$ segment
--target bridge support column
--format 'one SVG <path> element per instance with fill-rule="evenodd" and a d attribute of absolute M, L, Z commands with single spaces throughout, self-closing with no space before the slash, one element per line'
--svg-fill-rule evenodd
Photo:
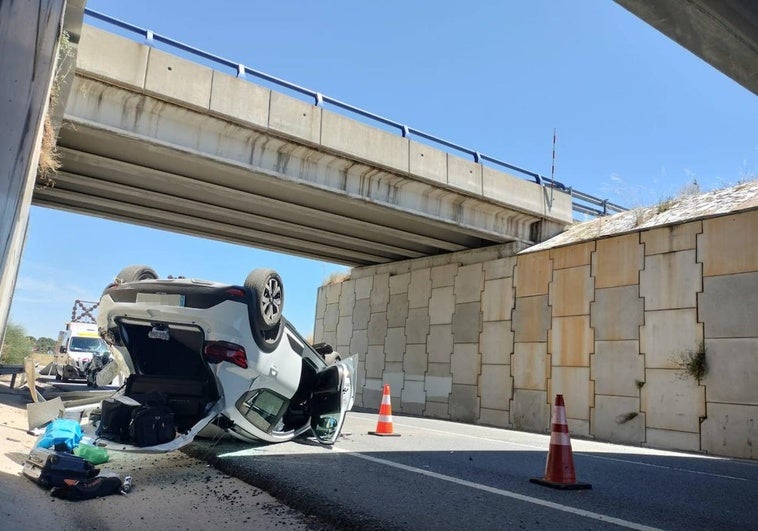
<path fill-rule="evenodd" d="M 33 188 L 35 181 L 44 119 L 54 76 L 57 52 L 66 2 L 62 0 L 40 0 L 36 1 L 8 0 L 0 3 L 0 66 L 0 116 L 4 117 L 3 126 L 0 130 L 0 252 L 0 341 L 4 334 L 26 234 Z"/>

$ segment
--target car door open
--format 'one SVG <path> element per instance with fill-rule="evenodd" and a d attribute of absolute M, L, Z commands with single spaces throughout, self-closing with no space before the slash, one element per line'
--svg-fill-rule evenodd
<path fill-rule="evenodd" d="M 311 427 L 316 438 L 322 444 L 330 445 L 335 442 L 341 431 L 347 413 L 352 407 L 355 396 L 355 389 L 354 380 L 356 372 L 356 357 L 350 357 L 325 368 L 317 374 L 311 405 Z"/>

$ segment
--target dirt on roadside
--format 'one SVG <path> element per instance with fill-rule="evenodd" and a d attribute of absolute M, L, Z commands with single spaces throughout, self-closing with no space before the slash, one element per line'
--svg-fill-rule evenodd
<path fill-rule="evenodd" d="M 21 473 L 23 463 L 38 439 L 27 432 L 26 404 L 32 401 L 28 389 L 9 389 L 9 377 L 1 377 L 0 382 L 0 520 L 4 529 L 71 530 L 95 529 L 99 530 L 160 529 L 206 530 L 210 528 L 311 530 L 323 529 L 319 522 L 285 506 L 265 492 L 220 472 L 204 462 L 179 452 L 164 454 L 130 454 L 111 451 L 109 462 L 99 465 L 99 469 L 116 472 L 122 477 L 131 475 L 134 487 L 128 495 L 113 495 L 85 501 L 69 501 L 55 498 Z"/>

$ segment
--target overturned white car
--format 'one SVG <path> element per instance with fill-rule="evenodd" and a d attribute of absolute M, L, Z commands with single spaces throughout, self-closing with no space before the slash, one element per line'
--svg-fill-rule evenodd
<path fill-rule="evenodd" d="M 311 346 L 282 315 L 284 292 L 280 276 L 272 270 L 258 269 L 251 272 L 242 286 L 185 278 L 160 279 L 150 267 L 130 266 L 120 272 L 115 282 L 106 288 L 101 298 L 97 320 L 99 332 L 128 369 L 129 376 L 124 387 L 103 403 L 100 419 L 94 414 L 99 444 L 115 450 L 170 451 L 189 443 L 209 423 L 243 441 L 284 442 L 309 432 L 322 444 L 333 444 L 340 434 L 346 413 L 353 405 L 355 394 L 356 357 L 342 359 L 327 345 Z M 140 426 L 135 426 L 139 407 L 155 409 Z"/>

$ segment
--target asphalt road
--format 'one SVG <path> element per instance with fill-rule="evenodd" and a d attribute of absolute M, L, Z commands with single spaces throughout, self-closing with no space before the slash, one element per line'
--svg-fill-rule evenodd
<path fill-rule="evenodd" d="M 331 449 L 306 440 L 256 447 L 244 443 L 197 441 L 186 452 L 211 462 L 222 471 L 264 489 L 292 507 L 344 529 L 444 530 L 477 529 L 607 529 L 623 527 L 635 529 L 758 529 L 758 463 L 571 439 L 577 480 L 593 484 L 591 490 L 560 491 L 529 483 L 531 477 L 543 477 L 549 441 L 548 436 L 424 419 L 394 416 L 394 429 L 402 436 L 383 438 L 367 434 L 376 427 L 376 414 L 351 413 L 338 443 Z"/>

